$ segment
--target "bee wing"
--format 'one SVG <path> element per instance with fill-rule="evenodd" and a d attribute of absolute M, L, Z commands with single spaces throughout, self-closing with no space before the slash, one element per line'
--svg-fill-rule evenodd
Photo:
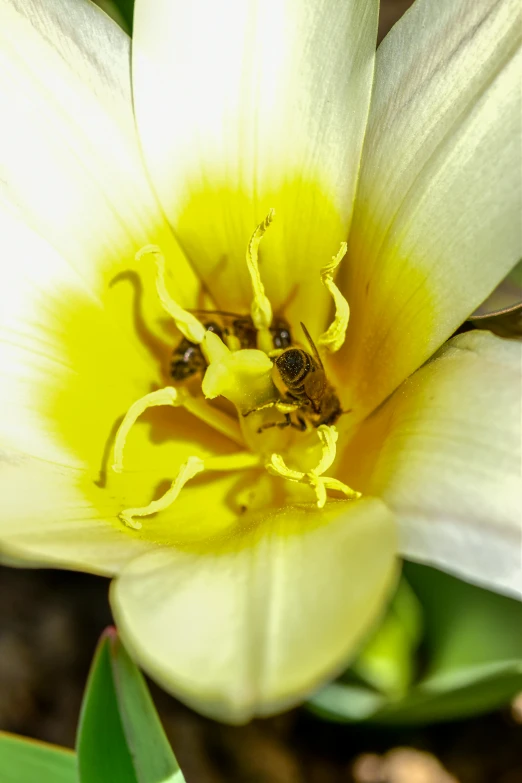
<path fill-rule="evenodd" d="M 306 327 L 303 322 L 300 322 L 301 327 L 309 344 L 312 351 L 313 356 L 320 368 L 324 371 L 324 367 L 316 346 L 311 337 Z"/>

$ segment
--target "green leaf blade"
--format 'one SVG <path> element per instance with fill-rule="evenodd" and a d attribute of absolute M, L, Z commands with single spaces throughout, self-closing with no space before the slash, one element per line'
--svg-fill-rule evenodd
<path fill-rule="evenodd" d="M 143 676 L 130 658 L 120 641 L 115 629 L 108 629 L 101 638 L 94 658 L 84 698 L 80 720 L 77 743 L 80 783 L 184 783 L 184 779 L 165 734 Z"/>
<path fill-rule="evenodd" d="M 143 676 L 132 661 L 119 639 L 115 638 L 111 645 L 111 660 L 118 701 L 126 739 L 132 755 L 138 783 L 182 783 L 177 762 L 165 734 Z"/>
<path fill-rule="evenodd" d="M 110 634 L 105 634 L 100 641 L 94 657 L 84 697 L 78 729 L 77 746 L 79 774 L 80 783 L 138 783 L 131 755 L 128 748 L 119 711 L 112 671 L 110 655 Z"/>
<path fill-rule="evenodd" d="M 0 732 L 0 782 L 5 783 L 77 783 L 78 779 L 75 753 L 66 749 L 51 745 Z"/>

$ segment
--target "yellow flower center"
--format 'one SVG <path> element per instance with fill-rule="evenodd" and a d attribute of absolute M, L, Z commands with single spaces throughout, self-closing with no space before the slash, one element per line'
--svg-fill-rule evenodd
<path fill-rule="evenodd" d="M 166 387 L 147 394 L 129 408 L 115 436 L 113 470 L 118 473 L 123 472 L 124 450 L 128 434 L 139 416 L 151 407 L 162 406 L 183 407 L 243 448 L 237 453 L 205 458 L 191 456 L 182 464 L 169 489 L 159 498 L 142 507 L 128 508 L 120 513 L 120 519 L 128 527 L 140 529 L 142 524 L 139 519 L 166 509 L 174 503 L 187 482 L 203 471 L 238 471 L 258 468 L 289 482 L 308 486 L 314 494 L 318 508 L 325 506 L 328 490 L 340 492 L 350 499 L 361 496 L 339 480 L 325 475 L 335 460 L 338 435 L 334 423 L 342 412 L 338 398 L 327 378 L 320 356 L 303 323 L 302 327 L 309 344 L 306 349 L 294 343 L 279 348 L 277 336 L 280 331 L 288 342 L 289 332 L 275 328 L 271 303 L 265 293 L 258 261 L 258 247 L 274 216 L 272 209 L 266 218 L 255 230 L 247 247 L 246 260 L 253 291 L 250 318 L 237 316 L 234 328 L 222 338 L 190 312 L 182 308 L 168 292 L 165 277 L 165 261 L 158 246 L 145 246 L 136 256 L 137 260 L 153 255 L 156 265 L 156 289 L 161 303 L 183 336 L 186 350 L 177 374 L 183 375 L 184 365 L 192 361 L 202 362 L 205 369 L 200 392 L 195 394 L 184 385 Z M 330 351 L 337 351 L 343 345 L 349 317 L 349 306 L 334 281 L 334 273 L 347 250 L 344 242 L 339 252 L 322 270 L 321 279 L 334 300 L 335 314 L 332 324 L 318 340 L 319 345 Z M 257 348 L 243 348 L 240 336 L 244 324 L 254 327 Z M 208 401 L 224 397 L 237 411 L 236 418 Z"/>

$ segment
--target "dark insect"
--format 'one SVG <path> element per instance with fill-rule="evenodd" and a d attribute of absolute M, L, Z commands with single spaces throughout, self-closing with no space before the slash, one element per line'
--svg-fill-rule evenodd
<path fill-rule="evenodd" d="M 212 331 L 232 347 L 243 349 L 257 348 L 257 331 L 250 316 L 221 311 L 194 310 L 194 314 L 202 317 L 202 321 L 207 330 Z M 193 377 L 204 373 L 207 363 L 199 346 L 184 337 L 173 352 L 170 368 L 170 375 L 175 382 L 183 382 Z M 274 349 L 281 350 L 289 347 L 292 342 L 290 328 L 287 322 L 281 318 L 275 318 L 270 328 Z M 215 320 L 209 321 L 204 319 L 209 316 L 213 316 Z"/>
<path fill-rule="evenodd" d="M 286 349 L 275 359 L 272 373 L 275 385 L 281 396 L 281 403 L 295 406 L 293 411 L 285 413 L 284 421 L 267 423 L 261 427 L 259 431 L 276 426 L 282 428 L 288 426 L 303 430 L 308 426 L 333 425 L 343 413 L 340 401 L 335 390 L 328 380 L 320 357 L 316 347 L 305 326 L 300 323 L 311 349 L 311 354 L 301 348 L 293 346 Z"/>
<path fill-rule="evenodd" d="M 199 345 L 190 341 L 186 338 L 182 338 L 180 342 L 173 352 L 170 367 L 170 374 L 173 380 L 177 382 L 183 382 L 195 375 L 205 371 L 207 364 Z M 207 330 L 216 333 L 219 337 L 223 338 L 223 333 L 220 327 L 214 322 L 209 322 L 204 324 Z"/>

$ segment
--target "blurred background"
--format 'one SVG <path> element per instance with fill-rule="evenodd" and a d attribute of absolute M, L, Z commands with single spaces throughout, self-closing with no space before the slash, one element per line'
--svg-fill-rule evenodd
<path fill-rule="evenodd" d="M 517 684 L 522 693 L 522 609 L 514 602 L 465 587 L 463 592 L 456 581 L 426 569 L 414 569 L 406 575 L 413 577 L 414 601 L 403 593 L 374 644 L 339 686 L 353 694 L 385 692 L 389 719 L 379 721 L 380 707 L 364 721 L 339 722 L 335 690 L 313 709 L 303 707 L 269 720 L 258 720 L 245 727 L 230 727 L 202 718 L 151 684 L 151 689 L 165 728 L 188 783 L 429 783 L 520 783 L 522 779 L 522 694 L 516 698 Z M 108 580 L 79 574 L 48 570 L 23 570 L 0 567 L 0 729 L 72 747 L 85 683 L 94 649 L 102 630 L 112 621 L 108 604 Z M 448 667 L 455 684 L 429 704 L 409 688 L 440 667 Z M 380 40 L 409 6 L 412 0 L 381 0 Z M 99 0 L 98 4 L 129 29 L 131 22 L 132 0 Z M 454 603 L 453 625 L 439 626 L 448 615 L 435 611 L 438 600 L 446 609 Z M 481 683 L 463 684 L 473 670 Z M 501 703 L 506 706 L 484 713 L 485 708 Z M 486 652 L 477 650 L 477 639 L 488 648 Z M 465 628 L 464 615 L 470 620 Z"/>
<path fill-rule="evenodd" d="M 225 726 L 201 717 L 151 684 L 151 691 L 169 739 L 189 783 L 520 783 L 522 779 L 522 700 L 513 700 L 500 710 L 465 719 L 422 724 L 414 719 L 410 724 L 335 723 L 324 720 L 305 706 L 268 720 L 257 720 L 244 727 Z M 108 580 L 81 574 L 47 570 L 21 570 L 0 567 L 0 729 L 73 747 L 82 694 L 95 646 L 101 632 L 111 621 L 107 598 Z M 521 624 L 510 630 L 520 637 Z"/>

